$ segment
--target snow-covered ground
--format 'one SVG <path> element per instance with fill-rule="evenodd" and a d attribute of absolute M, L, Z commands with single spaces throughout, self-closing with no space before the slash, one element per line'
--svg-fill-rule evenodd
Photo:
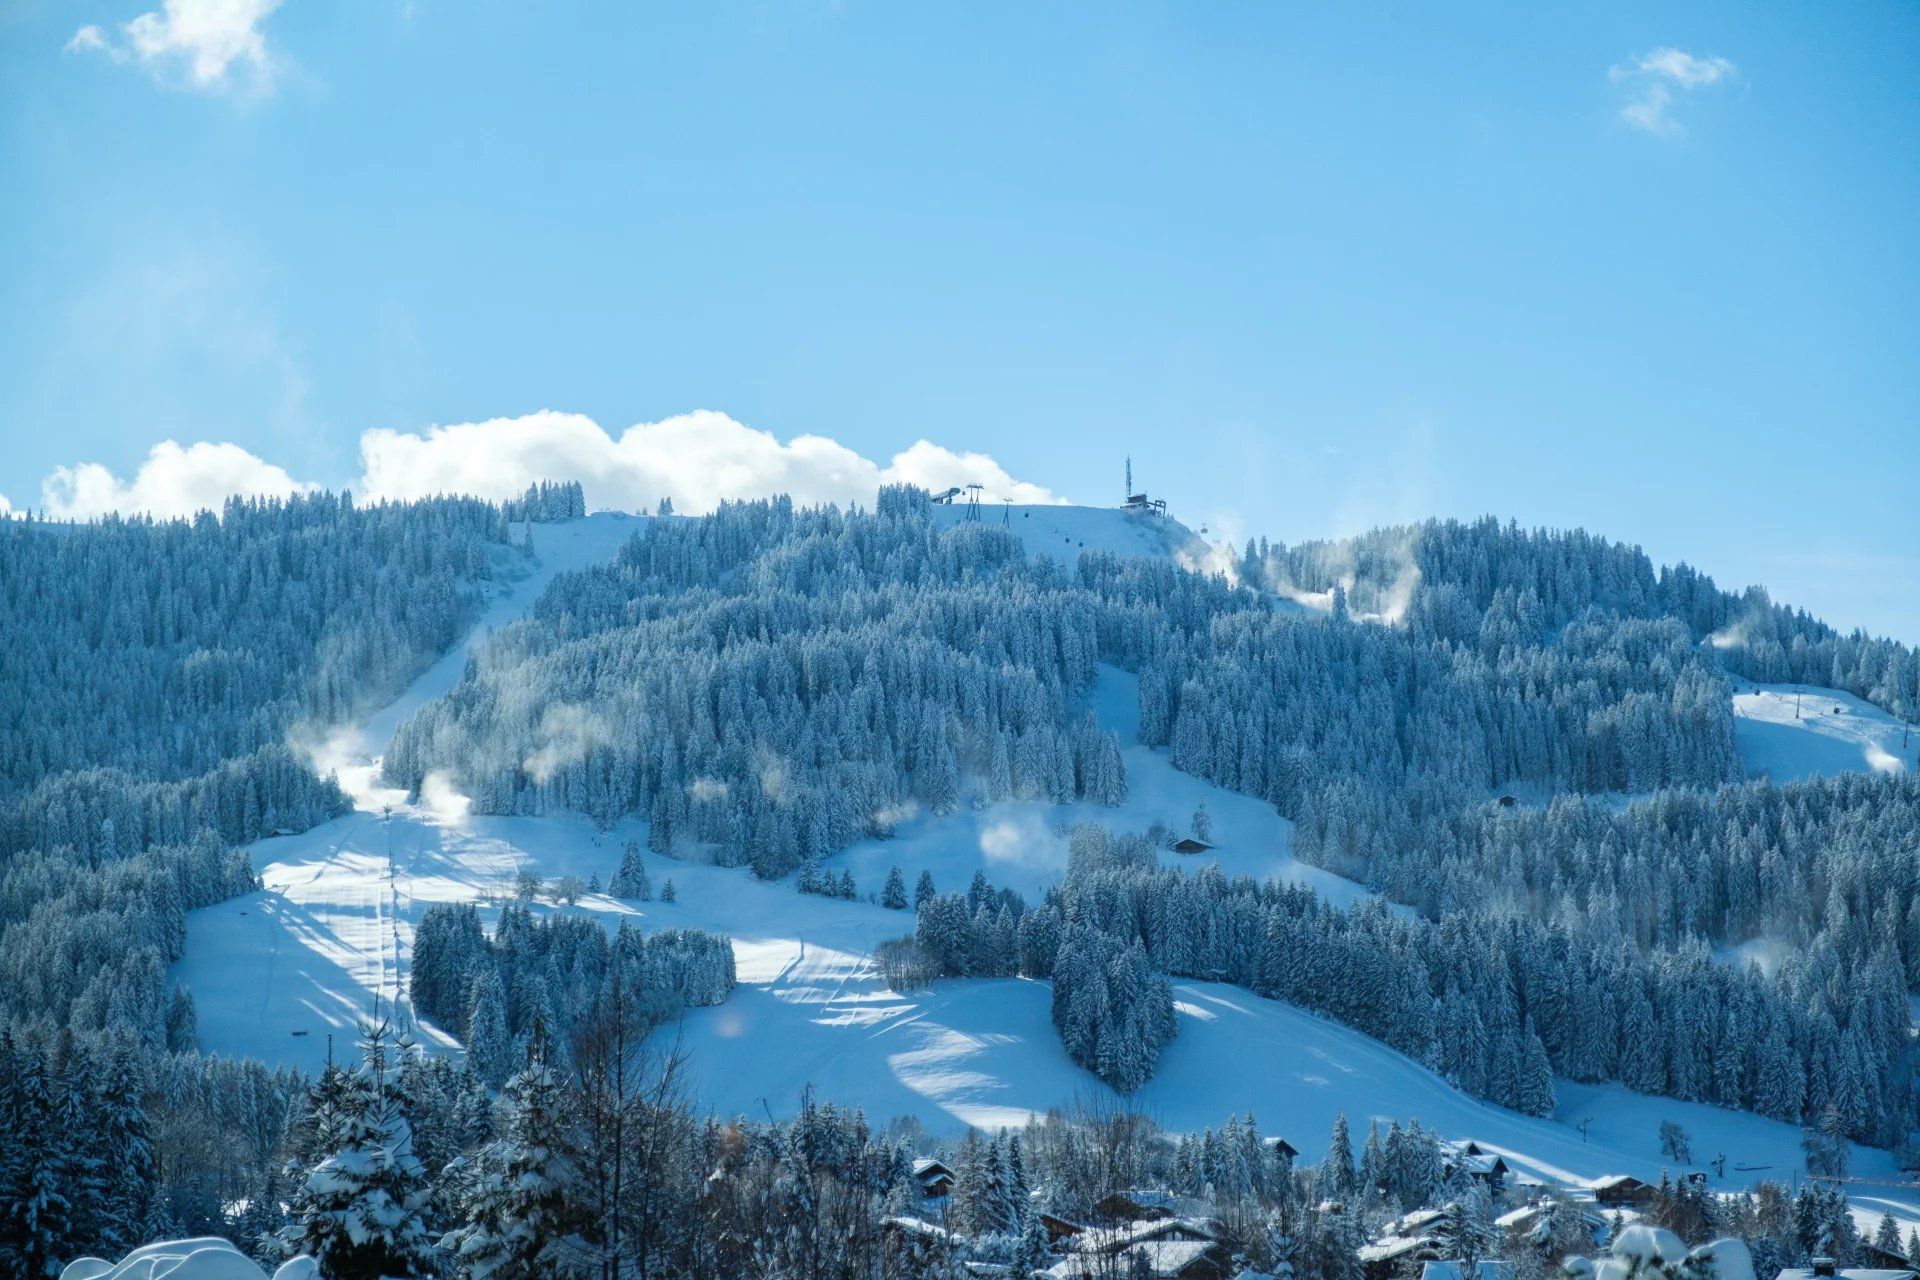
<path fill-rule="evenodd" d="M 879 942 L 911 931 L 910 913 L 805 895 L 738 870 L 648 856 L 654 886 L 672 878 L 679 902 L 625 902 L 594 894 L 573 908 L 606 921 L 713 929 L 733 937 L 741 986 L 724 1006 L 690 1012 L 679 1034 L 698 1101 L 725 1113 L 791 1113 L 805 1087 L 882 1119 L 910 1113 L 935 1131 L 1016 1121 L 1056 1105 L 1111 1098 L 1102 1084 L 1066 1059 L 1050 1022 L 1048 985 L 1024 980 L 950 981 L 910 994 L 885 989 L 868 958 Z M 630 821 L 603 833 L 579 817 L 473 817 L 449 794 L 413 800 L 372 786 L 377 751 L 406 713 L 455 684 L 466 659 L 460 645 L 359 732 L 335 735 L 329 762 L 352 780 L 358 811 L 301 835 L 260 841 L 252 851 L 267 887 L 262 892 L 189 914 L 187 951 L 174 976 L 195 992 L 203 1047 L 314 1069 L 325 1059 L 329 1032 L 343 1052 L 377 995 L 412 1022 L 404 991 L 415 921 L 432 902 L 479 900 L 489 918 L 519 870 L 610 879 L 627 839 L 645 840 L 645 825 Z M 1154 1079 L 1130 1100 L 1171 1127 L 1197 1127 L 1252 1109 L 1265 1132 L 1286 1135 L 1310 1160 L 1320 1157 L 1335 1115 L 1417 1118 L 1449 1137 L 1475 1138 L 1537 1175 L 1576 1182 L 1612 1173 L 1659 1175 L 1658 1122 L 1682 1123 L 1702 1160 L 1726 1154 L 1728 1187 L 1765 1177 L 1791 1177 L 1800 1166 L 1798 1131 L 1748 1114 L 1562 1082 L 1557 1116 L 1528 1118 L 1467 1098 L 1421 1066 L 1358 1033 L 1230 986 L 1179 983 L 1180 1028 Z M 1066 825 L 1083 817 L 1138 831 L 1154 820 L 1183 831 L 1202 799 L 1213 821 L 1216 858 L 1231 872 L 1285 877 L 1347 902 L 1364 890 L 1288 857 L 1289 826 L 1267 806 L 1173 771 L 1163 754 L 1137 746 L 1134 682 L 1110 668 L 1099 675 L 1095 712 L 1122 735 L 1131 797 L 1121 809 L 1020 803 L 907 820 L 894 840 L 865 842 L 835 856 L 868 895 L 897 863 L 910 884 L 925 867 L 942 890 L 962 888 L 977 867 L 996 883 L 1034 893 L 1064 870 Z M 475 635 L 524 611 L 553 573 L 610 556 L 639 521 L 599 517 L 535 530 L 539 567 L 493 602 Z M 1856 1150 L 1854 1204 L 1863 1217 L 1887 1207 L 1920 1222 L 1920 1189 L 1899 1186 L 1887 1153 Z M 1033 507 L 1040 529 L 1081 528 L 1101 545 L 1125 547 L 1136 532 L 1122 513 Z M 456 1048 L 432 1026 L 416 1023 L 419 1040 L 436 1051 Z"/>
<path fill-rule="evenodd" d="M 1852 772 L 1901 772 L 1913 767 L 1915 750 L 1920 750 L 1920 734 L 1906 739 L 1908 730 L 1897 717 L 1849 694 L 1816 686 L 1764 685 L 1736 679 L 1733 700 L 1736 744 L 1750 777 L 1766 776 L 1778 782 Z"/>
<path fill-rule="evenodd" d="M 1208 544 L 1175 519 L 1106 508 L 1056 505 L 1009 505 L 986 501 L 973 513 L 961 497 L 951 505 L 935 505 L 933 510 L 936 523 L 949 527 L 974 517 L 989 527 L 1005 527 L 1019 537 L 1028 554 L 1044 554 L 1072 565 L 1082 550 L 1102 550 L 1125 556 L 1172 556 L 1197 563 L 1209 553 Z"/>
<path fill-rule="evenodd" d="M 1192 870 L 1217 861 L 1227 873 L 1304 885 L 1341 906 L 1371 895 L 1353 882 L 1290 857 L 1291 824 L 1265 802 L 1223 789 L 1172 768 L 1165 752 L 1139 745 L 1138 679 L 1114 667 L 1101 667 L 1092 704 L 1102 726 L 1118 734 L 1128 781 L 1129 797 L 1123 805 L 1008 803 L 946 816 L 919 814 L 905 820 L 891 839 L 863 841 L 831 857 L 829 867 L 851 869 L 860 893 L 878 893 L 891 866 L 900 866 L 910 889 L 921 868 L 930 871 L 941 891 L 963 889 L 978 869 L 997 887 L 1010 887 L 1032 900 L 1065 875 L 1069 828 L 1091 822 L 1124 832 L 1143 832 L 1157 822 L 1180 836 L 1189 834 L 1195 810 L 1204 804 L 1211 826 L 1211 851 L 1189 857 L 1162 850 L 1162 862 Z"/>

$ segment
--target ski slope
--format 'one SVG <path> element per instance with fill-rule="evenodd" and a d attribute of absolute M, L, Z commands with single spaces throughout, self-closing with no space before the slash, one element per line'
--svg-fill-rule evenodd
<path fill-rule="evenodd" d="M 260 841 L 251 849 L 264 890 L 189 914 L 187 950 L 174 975 L 195 994 L 202 1047 L 317 1070 L 329 1049 L 349 1055 L 354 1026 L 380 1000 L 429 1051 L 458 1052 L 456 1043 L 410 1010 L 405 990 L 415 924 L 434 902 L 478 902 L 489 924 L 519 871 L 610 879 L 626 840 L 645 841 L 645 825 L 631 819 L 604 833 L 574 814 L 534 818 L 474 816 L 444 787 L 415 798 L 377 787 L 378 751 L 407 713 L 456 684 L 471 646 L 488 630 L 524 613 L 554 574 L 610 557 L 640 521 L 601 515 L 535 531 L 538 566 L 498 594 L 470 636 L 364 725 L 331 735 L 315 762 L 339 771 L 357 811 L 303 834 Z M 623 901 L 593 894 L 570 909 L 540 902 L 535 912 L 580 911 L 611 927 L 628 918 L 647 930 L 682 925 L 727 933 L 734 941 L 740 986 L 726 1005 L 690 1011 L 677 1033 L 694 1096 L 702 1106 L 731 1114 L 791 1114 L 806 1087 L 879 1120 L 911 1114 L 934 1132 L 1020 1121 L 1054 1106 L 1115 1100 L 1104 1084 L 1066 1059 L 1050 1021 L 1050 987 L 1030 980 L 946 981 L 907 994 L 886 989 L 869 959 L 876 944 L 912 931 L 911 913 L 805 895 L 734 869 L 648 856 L 652 882 L 675 881 L 677 903 Z M 1800 1168 L 1798 1130 L 1746 1114 L 1560 1082 L 1561 1108 L 1553 1118 L 1528 1118 L 1470 1099 L 1415 1062 L 1356 1032 L 1231 986 L 1178 983 L 1179 1036 L 1164 1050 L 1158 1075 L 1128 1101 L 1175 1129 L 1212 1125 L 1247 1110 L 1316 1160 L 1336 1115 L 1409 1119 L 1501 1151 L 1518 1170 L 1555 1181 L 1581 1182 L 1612 1173 L 1659 1176 L 1658 1122 L 1672 1118 L 1687 1128 L 1702 1159 L 1727 1154 L 1729 1188 L 1760 1177 L 1790 1177 Z M 1155 820 L 1184 833 L 1197 803 L 1206 802 L 1219 861 L 1228 872 L 1285 878 L 1345 903 L 1365 895 L 1363 888 L 1290 859 L 1288 825 L 1267 806 L 1174 771 L 1163 754 L 1137 745 L 1137 689 L 1126 674 L 1103 667 L 1092 699 L 1097 716 L 1122 737 L 1131 794 L 1124 806 L 1009 804 L 908 818 L 895 840 L 863 842 L 835 856 L 864 894 L 876 894 L 889 867 L 899 864 L 910 885 L 924 867 L 942 890 L 962 888 L 975 871 L 1032 895 L 1064 873 L 1067 826 L 1087 818 L 1137 831 Z M 1887 1153 L 1856 1149 L 1855 1211 L 1920 1221 L 1920 1191 L 1899 1185 Z M 1129 545 L 1136 532 L 1121 513 L 1035 507 L 1045 532 L 1082 527 L 1108 547 Z"/>
<path fill-rule="evenodd" d="M 1898 773 L 1914 767 L 1915 752 L 1920 749 L 1920 734 L 1908 739 L 1908 728 L 1897 717 L 1852 695 L 1816 686 L 1757 684 L 1735 678 L 1733 704 L 1736 746 L 1749 775 L 1781 782 L 1852 772 Z"/>
<path fill-rule="evenodd" d="M 413 919 L 431 902 L 465 900 L 521 864 L 502 855 L 442 856 L 438 836 L 458 805 L 411 804 L 404 793 L 380 787 L 378 752 L 407 714 L 457 685 L 471 651 L 492 629 L 526 614 L 555 574 L 608 560 L 645 520 L 610 513 L 535 529 L 535 560 L 526 573 L 499 588 L 466 638 L 419 675 L 398 698 L 360 725 L 336 728 L 305 745 L 317 771 L 336 775 L 356 811 L 297 836 L 269 838 L 251 847 L 265 890 L 189 915 L 187 952 L 173 975 L 204 1003 L 203 1046 L 313 1069 L 326 1060 L 328 1034 L 350 1043 L 355 1020 L 371 1013 L 375 998 L 404 1010 L 404 965 L 411 948 Z M 451 1048 L 453 1041 L 423 1028 L 428 1042 Z"/>
<path fill-rule="evenodd" d="M 1028 505 L 985 502 L 973 514 L 961 498 L 952 505 L 935 505 L 932 509 L 937 526 L 952 527 L 974 517 L 988 527 L 1004 527 L 1017 536 L 1030 555 L 1047 555 L 1072 565 L 1083 550 L 1107 551 L 1120 556 L 1169 556 L 1198 564 L 1209 552 L 1208 544 L 1176 520 L 1166 517 L 1129 513 L 1119 509 L 1057 505 Z"/>
<path fill-rule="evenodd" d="M 902 823 L 893 838 L 864 840 L 828 859 L 829 868 L 850 870 L 861 894 L 879 892 L 891 867 L 900 866 L 910 890 L 920 869 L 929 870 L 941 891 L 963 889 L 977 869 L 996 887 L 1013 888 L 1031 901 L 1065 876 L 1069 828 L 1086 822 L 1123 832 L 1143 832 L 1156 823 L 1179 835 L 1189 834 L 1195 810 L 1203 804 L 1211 821 L 1211 851 L 1187 857 L 1161 849 L 1162 864 L 1193 870 L 1217 862 L 1226 873 L 1302 885 L 1342 907 L 1372 895 L 1353 882 L 1290 857 L 1291 824 L 1264 801 L 1223 789 L 1172 768 L 1166 752 L 1139 745 L 1138 678 L 1103 664 L 1097 677 L 1092 706 L 1102 727 L 1118 734 L 1128 781 L 1128 800 L 1117 806 L 1015 802 L 944 816 L 917 814 Z"/>

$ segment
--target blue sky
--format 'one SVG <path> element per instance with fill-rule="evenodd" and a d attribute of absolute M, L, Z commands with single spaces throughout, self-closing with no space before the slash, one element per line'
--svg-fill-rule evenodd
<path fill-rule="evenodd" d="M 1122 457 L 1191 524 L 1294 541 L 1438 513 L 1591 528 L 1853 625 L 1920 641 L 1920 10 L 1909 4 L 1488 6 L 746 4 L 562 6 L 374 0 L 0 0 L 0 490 L 17 508 L 57 500 L 133 505 L 186 470 L 193 482 L 361 484 L 363 436 L 557 411 L 585 418 L 519 422 L 509 460 L 600 457 L 591 436 L 706 409 L 722 414 L 628 441 L 623 474 L 694 487 L 746 448 L 751 478 L 888 461 L 918 440 L 992 457 L 967 463 L 1084 502 L 1117 498 Z M 473 474 L 493 453 L 481 429 L 384 459 L 420 485 Z M 147 451 L 166 439 L 237 446 L 177 453 L 140 488 Z M 801 459 L 753 433 L 838 441 Z"/>

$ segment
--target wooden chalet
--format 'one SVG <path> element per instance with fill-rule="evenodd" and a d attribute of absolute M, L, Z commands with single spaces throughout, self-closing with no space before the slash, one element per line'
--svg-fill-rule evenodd
<path fill-rule="evenodd" d="M 1657 1191 L 1656 1187 L 1629 1175 L 1609 1175 L 1595 1181 L 1592 1185 L 1595 1203 L 1615 1207 L 1641 1208 L 1650 1204 Z"/>
<path fill-rule="evenodd" d="M 1832 1258 L 1812 1258 L 1812 1266 L 1805 1268 L 1787 1268 L 1780 1271 L 1776 1280 L 1915 1280 L 1920 1274 L 1911 1265 L 1895 1268 L 1863 1268 L 1837 1267 Z"/>
<path fill-rule="evenodd" d="M 1210 1240 L 1156 1240 L 1137 1242 L 1111 1254 L 1095 1255 L 1082 1253 L 1072 1254 L 1045 1273 L 1054 1280 L 1111 1280 L 1115 1277 L 1146 1277 L 1152 1280 L 1226 1280 L 1235 1273 L 1231 1256 L 1224 1244 Z"/>
<path fill-rule="evenodd" d="M 921 1186 L 924 1196 L 929 1199 L 944 1198 L 950 1194 L 954 1186 L 955 1176 L 952 1170 L 941 1162 L 930 1158 L 923 1158 L 915 1161 L 913 1168 L 914 1176 Z"/>
<path fill-rule="evenodd" d="M 1131 1224 L 1173 1217 L 1172 1210 L 1163 1206 L 1146 1204 L 1122 1192 L 1113 1192 L 1103 1198 L 1094 1205 L 1094 1215 L 1099 1222 Z"/>
<path fill-rule="evenodd" d="M 1481 1259 L 1472 1268 L 1460 1261 L 1442 1260 L 1429 1261 L 1424 1264 L 1421 1273 L 1421 1280 L 1507 1280 L 1513 1280 L 1514 1264 L 1509 1261 Z"/>
<path fill-rule="evenodd" d="M 1457 1172 L 1463 1172 L 1473 1181 L 1481 1183 L 1493 1193 L 1498 1193 L 1510 1171 L 1509 1167 L 1500 1155 L 1484 1150 L 1475 1142 L 1469 1141 L 1448 1149 L 1443 1165 L 1444 1176 L 1451 1178 Z"/>
<path fill-rule="evenodd" d="M 1197 855 L 1211 850 L 1214 846 L 1208 842 L 1192 837 L 1185 837 L 1174 842 L 1171 847 L 1173 852 L 1184 855 Z"/>
<path fill-rule="evenodd" d="M 1360 1247 L 1356 1252 L 1366 1280 L 1388 1280 L 1406 1274 L 1416 1264 L 1440 1259 L 1443 1247 L 1430 1236 L 1404 1236 L 1388 1235 Z"/>

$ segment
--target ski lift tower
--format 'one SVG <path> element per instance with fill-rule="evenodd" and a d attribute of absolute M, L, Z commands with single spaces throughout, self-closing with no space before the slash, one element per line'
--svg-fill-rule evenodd
<path fill-rule="evenodd" d="M 972 483 L 965 486 L 968 493 L 966 508 L 965 520 L 977 523 L 980 519 L 979 503 L 982 485 L 978 483 Z"/>

